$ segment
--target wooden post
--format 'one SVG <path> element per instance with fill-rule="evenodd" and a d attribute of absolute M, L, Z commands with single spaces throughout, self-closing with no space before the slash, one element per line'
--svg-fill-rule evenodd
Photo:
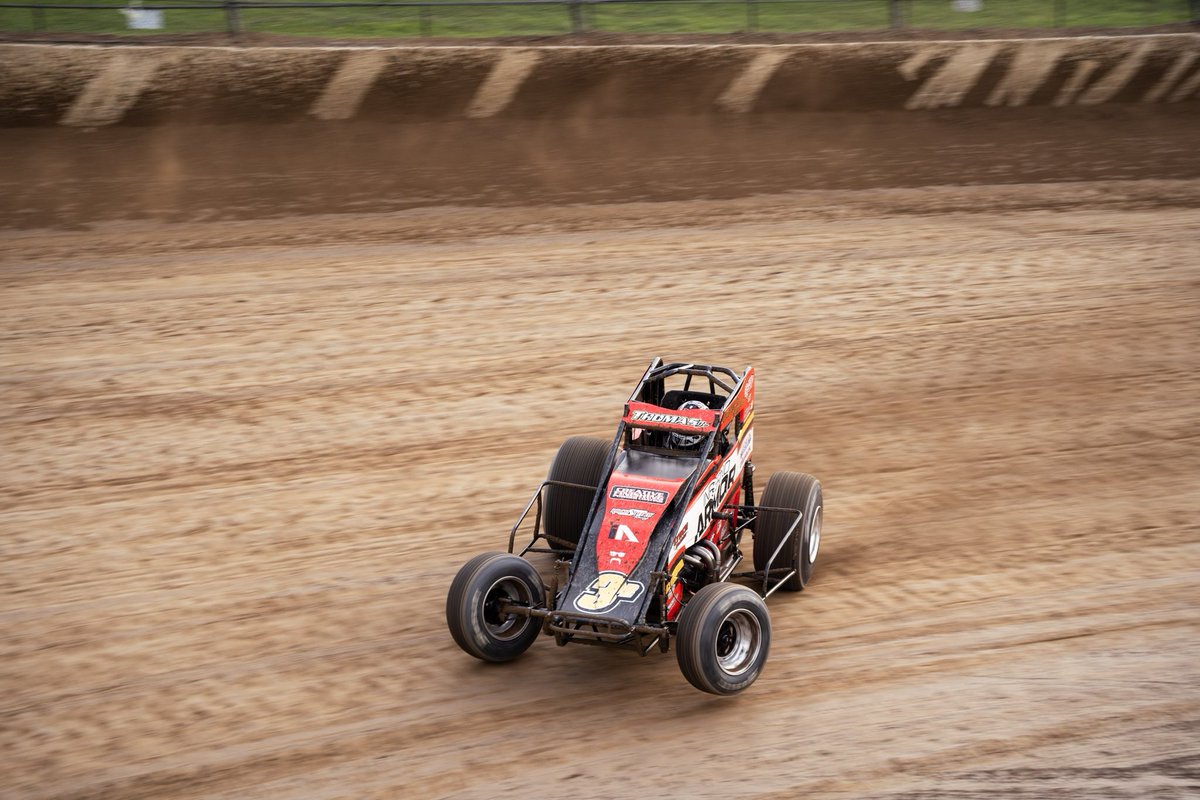
<path fill-rule="evenodd" d="M 242 31 L 239 13 L 237 5 L 237 0 L 225 0 L 225 5 L 227 28 L 228 32 L 231 36 L 236 38 Z"/>

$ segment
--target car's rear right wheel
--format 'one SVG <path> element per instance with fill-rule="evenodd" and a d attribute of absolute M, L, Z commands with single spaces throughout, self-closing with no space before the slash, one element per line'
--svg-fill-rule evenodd
<path fill-rule="evenodd" d="M 733 695 L 749 687 L 761 673 L 769 651 L 771 628 L 766 605 L 758 594 L 744 586 L 726 583 L 715 583 L 703 587 L 691 598 L 680 614 L 676 643 L 677 658 L 682 673 L 692 685 L 703 691 L 720 695 Z"/>
<path fill-rule="evenodd" d="M 553 547 L 573 551 L 578 542 L 595 494 L 595 490 L 604 478 L 611 441 L 591 437 L 576 436 L 567 439 L 560 447 L 550 467 L 547 480 L 590 486 L 592 491 L 566 486 L 546 486 L 543 520 L 543 531 L 549 536 Z"/>

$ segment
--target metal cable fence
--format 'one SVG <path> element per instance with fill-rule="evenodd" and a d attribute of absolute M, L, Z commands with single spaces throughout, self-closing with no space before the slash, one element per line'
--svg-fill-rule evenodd
<path fill-rule="evenodd" d="M 1200 20 L 1200 0 L 452 0 L 313 2 L 254 0 L 154 0 L 124 4 L 89 0 L 60 0 L 56 2 L 0 2 L 0 33 L 123 34 L 258 33 L 327 37 L 476 37 L 581 33 L 591 31 L 635 34 L 847 31 L 905 27 L 943 30 L 1005 28 L 1140 27 Z"/>

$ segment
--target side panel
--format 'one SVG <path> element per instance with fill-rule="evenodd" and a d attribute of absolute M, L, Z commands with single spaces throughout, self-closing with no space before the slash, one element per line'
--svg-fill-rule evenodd
<path fill-rule="evenodd" d="M 714 514 L 737 493 L 741 486 L 746 466 L 752 459 L 754 433 L 752 426 L 748 426 L 715 476 L 697 491 L 683 513 L 672 540 L 664 568 L 671 569 L 672 575 L 667 594 L 674 599 L 668 603 L 667 618 L 672 619 L 678 614 L 680 604 L 674 590 L 682 563 L 681 556 L 690 547 L 700 540 L 715 522 Z"/>

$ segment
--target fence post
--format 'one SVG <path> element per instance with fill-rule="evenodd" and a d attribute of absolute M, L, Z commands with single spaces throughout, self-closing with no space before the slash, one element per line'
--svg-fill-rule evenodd
<path fill-rule="evenodd" d="M 45 9 L 38 7 L 31 9 L 33 20 L 33 30 L 40 32 L 45 30 Z"/>
<path fill-rule="evenodd" d="M 237 0 L 225 0 L 225 7 L 227 28 L 228 32 L 231 36 L 236 37 L 242 32 L 242 28 L 237 4 Z"/>
<path fill-rule="evenodd" d="M 1053 25 L 1057 28 L 1061 28 L 1065 26 L 1066 22 L 1066 0 L 1054 0 L 1054 11 L 1053 9 L 1054 20 Z"/>
<path fill-rule="evenodd" d="M 426 38 L 430 37 L 432 32 L 432 26 L 431 11 L 428 6 L 421 6 L 419 14 L 420 35 Z"/>
<path fill-rule="evenodd" d="M 889 20 L 890 27 L 895 28 L 899 28 L 904 27 L 904 17 L 901 4 L 903 0 L 888 0 Z"/>
<path fill-rule="evenodd" d="M 746 0 L 746 15 L 747 31 L 754 32 L 758 30 L 758 10 L 756 0 Z"/>
<path fill-rule="evenodd" d="M 582 10 L 582 3 L 576 0 L 568 3 L 568 9 L 570 20 L 572 33 L 578 34 L 583 32 L 586 27 L 583 17 Z"/>
<path fill-rule="evenodd" d="M 1190 22 L 1200 24 L 1200 0 L 1189 0 Z"/>

